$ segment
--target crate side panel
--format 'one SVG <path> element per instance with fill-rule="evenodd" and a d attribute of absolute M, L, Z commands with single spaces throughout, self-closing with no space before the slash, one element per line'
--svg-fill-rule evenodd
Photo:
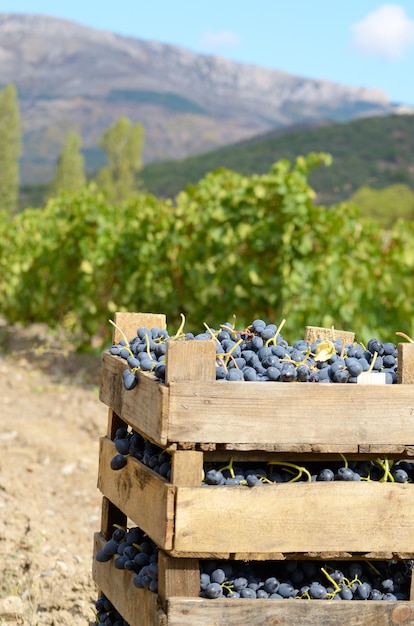
<path fill-rule="evenodd" d="M 103 592 L 126 621 L 132 626 L 166 626 L 165 614 L 161 611 L 158 605 L 157 595 L 146 590 L 136 588 L 133 584 L 133 578 L 134 574 L 126 570 L 119 570 L 115 568 L 112 560 L 104 563 L 97 562 L 95 558 L 95 554 L 103 545 L 103 537 L 97 533 L 94 536 L 94 554 L 92 570 L 92 577 L 99 589 Z"/>
<path fill-rule="evenodd" d="M 276 600 L 211 600 L 171 598 L 168 603 L 168 626 L 224 626 L 239 626 L 246 623 L 252 626 L 393 626 L 401 625 L 414 626 L 414 602 L 386 602 L 378 601 L 356 602 L 336 602 L 301 600 L 296 601 Z"/>
<path fill-rule="evenodd" d="M 408 484 L 345 482 L 301 483 L 257 486 L 252 488 L 235 486 L 200 487 L 196 488 L 177 487 L 175 536 L 174 547 L 175 553 L 194 553 L 211 555 L 216 552 L 243 553 L 322 553 L 339 552 L 412 553 L 414 533 L 414 486 Z"/>
<path fill-rule="evenodd" d="M 414 440 L 414 385 L 388 385 L 371 387 L 348 384 L 289 383 L 219 382 L 212 383 L 193 382 L 189 383 L 171 383 L 168 440 L 173 441 L 204 442 L 252 444 L 264 443 L 293 444 L 332 444 L 344 446 L 363 444 L 412 444 Z"/>
<path fill-rule="evenodd" d="M 162 444 L 166 443 L 166 435 L 168 423 L 167 415 L 168 397 L 168 388 L 150 375 L 145 373 L 138 373 L 139 380 L 138 384 L 133 390 L 126 390 L 123 385 L 122 376 L 123 371 L 128 368 L 126 361 L 121 358 L 105 352 L 102 357 L 100 392 L 99 397 L 101 402 L 115 411 L 118 415 L 132 426 L 152 439 Z"/>
<path fill-rule="evenodd" d="M 126 466 L 120 470 L 111 470 L 110 465 L 111 458 L 117 453 L 113 442 L 102 436 L 100 443 L 98 486 L 103 495 L 121 510 L 138 526 L 148 533 L 157 544 L 164 549 L 172 549 L 174 526 L 174 511 L 175 489 L 151 470 L 133 458 L 129 458 Z"/>
<path fill-rule="evenodd" d="M 151 329 L 153 327 L 157 327 L 162 329 L 166 329 L 166 316 L 163 314 L 158 314 L 134 312 L 115 312 L 114 321 L 117 327 L 113 327 L 113 342 L 118 343 L 123 337 L 123 333 L 129 341 L 137 335 L 137 331 L 139 327 L 143 327 Z"/>

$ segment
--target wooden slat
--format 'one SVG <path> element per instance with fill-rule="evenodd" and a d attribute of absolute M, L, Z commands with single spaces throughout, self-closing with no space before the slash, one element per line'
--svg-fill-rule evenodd
<path fill-rule="evenodd" d="M 160 608 L 158 604 L 157 594 L 141 589 L 137 589 L 133 584 L 133 579 L 134 575 L 131 571 L 125 570 L 119 570 L 115 568 L 112 560 L 104 563 L 97 562 L 94 557 L 93 561 L 92 572 L 93 579 L 99 588 L 107 597 L 113 605 L 120 613 L 130 626 L 167 626 L 167 619 L 165 614 Z M 103 545 L 103 537 L 97 533 L 94 536 L 94 555 Z"/>
<path fill-rule="evenodd" d="M 117 329 L 119 328 L 126 337 L 128 341 L 137 335 L 137 328 L 142 327 L 148 328 L 157 327 L 162 329 L 166 329 L 166 316 L 162 314 L 143 313 L 123 312 L 116 312 L 114 316 L 114 322 L 118 328 L 114 327 L 113 330 L 113 343 L 118 343 L 124 335 Z"/>
<path fill-rule="evenodd" d="M 374 388 L 355 385 L 300 383 L 279 383 L 227 382 L 206 383 L 194 381 L 170 384 L 169 422 L 168 439 L 172 441 L 188 441 L 226 443 L 252 443 L 256 448 L 262 444 L 298 444 L 325 445 L 329 450 L 329 445 L 346 446 L 365 444 L 383 444 L 390 445 L 414 443 L 414 385 L 386 385 Z"/>
<path fill-rule="evenodd" d="M 101 380 L 99 398 L 105 405 L 111 408 L 129 424 L 150 439 L 162 446 L 166 445 L 167 441 L 168 419 L 168 398 L 169 392 L 168 387 L 162 384 L 150 374 L 142 372 L 138 373 L 139 383 L 133 390 L 126 390 L 123 385 L 122 372 L 128 368 L 125 360 L 120 357 L 114 356 L 104 351 L 102 358 Z"/>
<path fill-rule="evenodd" d="M 172 462 L 171 483 L 175 486 L 198 486 L 201 484 L 203 477 L 203 452 L 199 451 L 189 451 L 177 450 L 172 455 Z"/>
<path fill-rule="evenodd" d="M 167 384 L 174 381 L 207 381 L 214 382 L 216 379 L 216 365 L 215 361 L 216 349 L 214 340 L 203 341 L 195 340 L 189 341 L 172 341 L 167 344 L 166 363 L 166 375 L 165 380 Z"/>
<path fill-rule="evenodd" d="M 165 609 L 168 600 L 171 596 L 186 597 L 198 597 L 200 592 L 200 575 L 199 562 L 197 559 L 179 558 L 173 558 L 160 551 L 158 558 L 159 575 L 158 576 L 158 591 L 162 605 Z"/>
<path fill-rule="evenodd" d="M 170 598 L 168 602 L 168 626 L 240 626 L 245 623 L 251 626 L 401 626 L 414 626 L 414 602 L 391 602 L 375 601 L 359 602 L 319 601 L 299 600 L 295 601 L 277 600 L 234 600 L 230 599 L 214 600 Z"/>
<path fill-rule="evenodd" d="M 404 384 L 414 384 L 414 343 L 399 343 L 398 346 L 398 382 Z"/>
<path fill-rule="evenodd" d="M 355 339 L 355 332 L 340 330 L 324 327 L 306 326 L 305 335 L 305 340 L 312 343 L 318 339 L 326 339 L 332 341 L 336 339 L 340 339 L 346 344 L 352 344 Z"/>
<path fill-rule="evenodd" d="M 177 488 L 174 550 L 184 555 L 195 553 L 211 555 L 220 551 L 265 554 L 273 553 L 312 552 L 323 554 L 330 552 L 412 552 L 414 536 L 414 487 L 409 484 L 362 482 L 335 482 L 328 483 L 300 483 L 256 486 L 252 488 L 234 486 Z"/>
<path fill-rule="evenodd" d="M 135 459 L 130 457 L 126 466 L 121 470 L 112 470 L 109 463 L 116 452 L 113 442 L 102 436 L 100 445 L 98 487 L 104 495 L 120 509 L 156 543 L 167 550 L 173 548 L 174 509 L 175 491 L 174 487 Z"/>

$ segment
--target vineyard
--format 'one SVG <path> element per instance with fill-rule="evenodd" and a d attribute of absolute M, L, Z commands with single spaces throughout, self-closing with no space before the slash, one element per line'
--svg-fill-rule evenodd
<path fill-rule="evenodd" d="M 78 349 L 101 348 L 109 339 L 108 319 L 118 310 L 165 311 L 171 326 L 180 324 L 180 314 L 186 315 L 186 331 L 202 331 L 206 316 L 211 324 L 235 317 L 242 327 L 257 315 L 276 323 L 286 318 L 285 335 L 293 339 L 302 334 L 305 325 L 358 329 L 358 341 L 379 335 L 385 341 L 394 341 L 396 330 L 413 335 L 414 323 L 412 316 L 414 253 L 414 223 L 397 221 L 391 231 L 384 231 L 376 221 L 363 220 L 356 205 L 348 203 L 327 207 L 317 205 L 307 177 L 315 167 L 330 165 L 330 155 L 311 153 L 292 162 L 279 160 L 264 175 L 245 176 L 223 168 L 212 172 L 171 200 L 161 199 L 143 192 L 121 204 L 110 203 L 93 184 L 74 194 L 62 194 L 52 200 L 42 209 L 27 209 L 13 216 L 0 214 L 0 294 L 2 315 L 9 324 L 41 322 L 52 324 L 58 333 L 65 333 Z"/>

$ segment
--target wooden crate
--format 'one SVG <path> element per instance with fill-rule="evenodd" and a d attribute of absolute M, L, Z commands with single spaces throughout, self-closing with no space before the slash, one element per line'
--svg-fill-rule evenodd
<path fill-rule="evenodd" d="M 128 571 L 118 571 L 111 562 L 99 563 L 94 560 L 93 577 L 99 587 L 131 626 L 217 626 L 239 626 L 247 622 L 252 626 L 354 626 L 381 626 L 414 625 L 414 601 L 392 601 L 340 602 L 301 600 L 294 601 L 280 600 L 265 600 L 229 599 L 209 600 L 198 598 L 199 580 L 198 564 L 196 560 L 172 559 L 160 552 L 159 573 L 159 596 L 147 590 L 138 589 L 133 586 L 133 574 Z M 94 553 L 103 546 L 104 538 L 98 532 L 94 538 Z"/>
<path fill-rule="evenodd" d="M 375 554 L 375 558 L 391 559 L 395 555 L 406 559 L 413 553 L 414 531 L 414 486 L 408 483 L 350 482 L 339 481 L 267 485 L 261 485 L 250 488 L 243 486 L 201 486 L 203 461 L 206 453 L 200 451 L 178 450 L 172 451 L 172 474 L 170 482 L 131 456 L 125 468 L 115 471 L 110 468 L 110 462 L 116 451 L 114 443 L 108 437 L 101 437 L 100 445 L 98 486 L 102 493 L 150 536 L 163 549 L 176 556 L 193 556 L 223 558 L 277 559 L 286 554 L 327 554 L 346 555 L 350 553 Z"/>
<path fill-rule="evenodd" d="M 135 429 L 162 447 L 174 444 L 219 444 L 234 449 L 265 449 L 272 445 L 279 451 L 319 450 L 325 452 L 356 452 L 369 448 L 383 454 L 392 454 L 404 450 L 414 452 L 414 344 L 399 344 L 401 384 L 375 386 L 348 384 L 233 382 L 215 380 L 215 341 L 173 341 L 167 343 L 167 364 L 166 383 L 161 383 L 152 373 L 138 372 L 139 384 L 131 391 L 123 387 L 122 372 L 128 367 L 124 359 L 104 352 L 102 358 L 100 400 L 113 410 Z M 142 317 L 130 314 L 126 319 L 136 328 Z M 150 325 L 152 317 L 143 319 Z"/>

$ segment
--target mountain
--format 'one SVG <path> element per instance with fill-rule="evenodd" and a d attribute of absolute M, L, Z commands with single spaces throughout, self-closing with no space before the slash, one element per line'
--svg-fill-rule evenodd
<path fill-rule="evenodd" d="M 20 109 L 23 121 L 24 139 L 21 173 L 23 184 L 46 181 L 52 176 L 57 156 L 69 128 L 82 134 L 88 170 L 102 166 L 103 156 L 96 144 L 104 129 L 122 115 L 143 124 L 145 132 L 144 162 L 180 159 L 252 137 L 276 129 L 283 129 L 294 124 L 318 122 L 322 120 L 345 121 L 355 117 L 388 114 L 398 109 L 382 91 L 342 85 L 331 82 L 294 76 L 287 73 L 234 62 L 220 57 L 197 54 L 181 47 L 123 36 L 90 28 L 62 19 L 24 14 L 0 14 L 0 86 L 13 81 L 18 90 Z"/>
<path fill-rule="evenodd" d="M 139 176 L 145 189 L 157 196 L 173 197 L 190 184 L 194 184 L 207 173 L 220 167 L 224 167 L 248 176 L 268 172 L 272 164 L 280 159 L 294 160 L 298 155 L 305 155 L 311 152 L 326 152 L 332 155 L 334 161 L 330 167 L 320 167 L 310 172 L 309 181 L 317 193 L 317 202 L 330 205 L 347 199 L 363 185 L 378 189 L 399 183 L 404 184 L 414 190 L 414 114 L 362 118 L 347 122 L 312 125 L 302 125 L 282 131 L 273 131 L 246 141 L 180 160 L 146 164 Z"/>

